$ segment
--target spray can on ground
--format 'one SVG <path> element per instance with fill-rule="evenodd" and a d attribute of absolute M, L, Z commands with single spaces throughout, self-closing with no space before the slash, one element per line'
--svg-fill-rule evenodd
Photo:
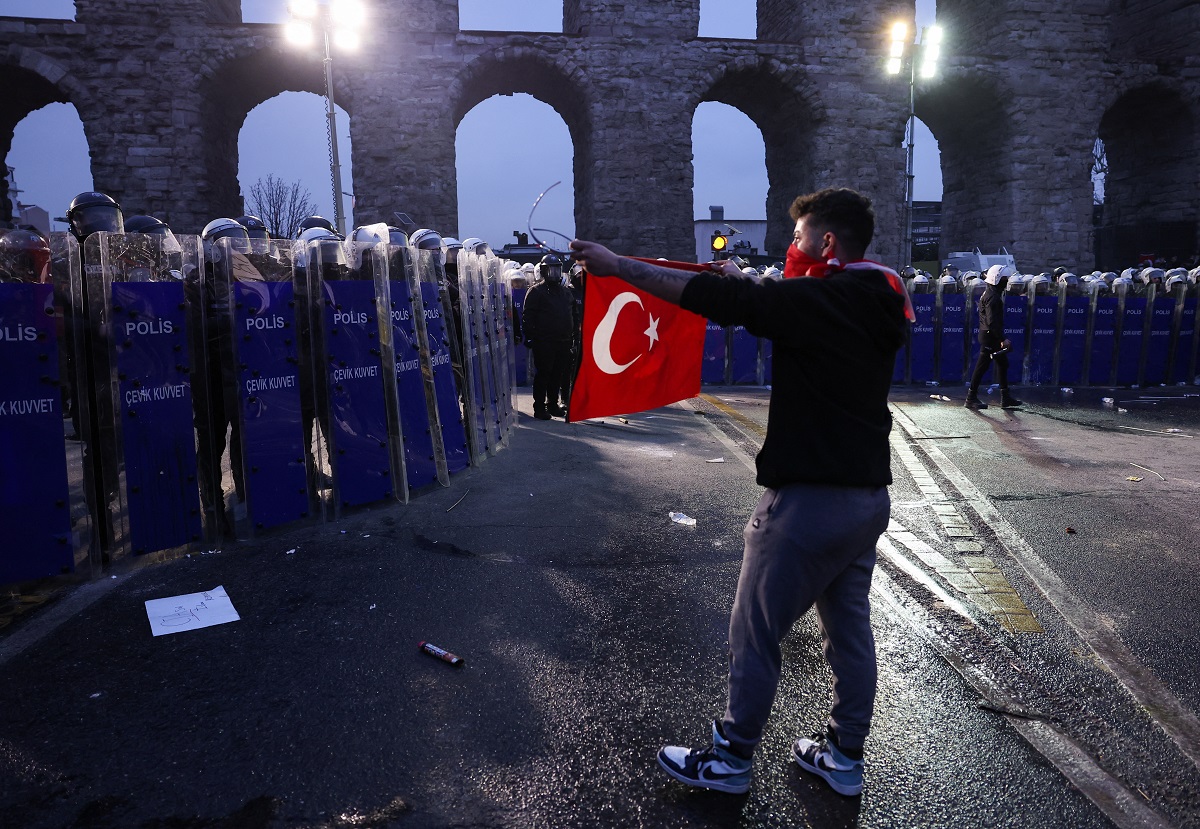
<path fill-rule="evenodd" d="M 440 659 L 456 667 L 464 667 L 465 661 L 460 657 L 427 641 L 421 641 L 418 646 L 419 650 L 427 654 Z"/>

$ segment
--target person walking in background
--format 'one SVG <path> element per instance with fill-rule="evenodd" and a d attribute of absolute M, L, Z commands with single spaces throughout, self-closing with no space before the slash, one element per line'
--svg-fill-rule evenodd
<path fill-rule="evenodd" d="M 667 745 L 658 752 L 658 763 L 673 778 L 689 785 L 730 793 L 745 793 L 751 786 L 753 752 L 761 741 L 782 672 L 781 642 L 801 616 L 815 604 L 825 652 L 834 676 L 832 709 L 823 731 L 793 743 L 794 761 L 844 795 L 856 795 L 863 789 L 863 752 L 873 712 L 877 680 L 869 595 L 878 539 L 890 520 L 890 417 L 887 402 L 895 356 L 914 317 L 899 275 L 879 264 L 861 260 L 874 234 L 874 213 L 869 199 L 851 189 L 828 189 L 797 198 L 792 206 L 795 275 L 817 277 L 762 281 L 731 270 L 688 272 L 621 257 L 593 242 L 574 240 L 571 248 L 592 279 L 614 274 L 637 288 L 725 326 L 741 324 L 752 334 L 773 341 L 774 378 L 765 440 L 756 460 L 757 482 L 766 488 L 744 531 L 743 559 L 729 626 L 728 704 L 723 716 L 713 721 L 711 745 L 698 749 Z"/>
<path fill-rule="evenodd" d="M 1006 265 L 993 265 L 987 271 L 984 278 L 986 287 L 979 301 L 979 327 L 978 338 L 981 345 L 981 350 L 972 374 L 965 407 L 972 410 L 983 410 L 989 407 L 978 398 L 978 390 L 983 377 L 994 362 L 996 367 L 995 378 L 1001 388 L 1001 408 L 1008 409 L 1019 407 L 1023 403 L 1011 395 L 1008 383 L 1008 354 L 1012 342 L 1004 337 L 1004 289 L 1014 269 Z"/>

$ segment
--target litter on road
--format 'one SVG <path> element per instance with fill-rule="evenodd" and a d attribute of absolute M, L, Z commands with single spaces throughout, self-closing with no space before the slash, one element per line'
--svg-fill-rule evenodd
<path fill-rule="evenodd" d="M 692 518 L 681 512 L 670 512 L 669 516 L 673 522 L 687 526 L 696 526 L 696 519 Z"/>
<path fill-rule="evenodd" d="M 234 608 L 222 585 L 211 590 L 160 599 L 146 600 L 145 606 L 154 637 L 183 631 L 196 629 L 240 620 L 240 616 Z"/>
<path fill-rule="evenodd" d="M 724 457 L 719 457 L 715 458 L 706 460 L 706 463 L 724 463 L 725 461 Z"/>
<path fill-rule="evenodd" d="M 427 641 L 421 641 L 418 646 L 419 650 L 425 653 L 448 663 L 456 667 L 463 667 L 465 664 L 464 660 L 460 657 Z"/>

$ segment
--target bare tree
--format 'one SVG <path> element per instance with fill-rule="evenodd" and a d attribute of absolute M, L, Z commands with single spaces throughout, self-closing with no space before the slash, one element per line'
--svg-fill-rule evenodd
<path fill-rule="evenodd" d="M 258 217 L 265 223 L 272 238 L 291 238 L 302 220 L 315 212 L 315 205 L 312 201 L 310 192 L 298 182 L 286 183 L 269 174 L 264 181 L 261 177 L 251 186 L 247 207 L 249 213 Z"/>

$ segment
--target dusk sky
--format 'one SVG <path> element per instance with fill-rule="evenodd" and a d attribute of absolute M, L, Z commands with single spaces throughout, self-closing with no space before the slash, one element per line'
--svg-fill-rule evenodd
<path fill-rule="evenodd" d="M 479 236 L 498 248 L 512 240 L 512 230 L 525 230 L 526 217 L 537 195 L 555 181 L 562 181 L 539 206 L 535 225 L 573 235 L 572 146 L 566 124 L 551 107 L 525 94 L 487 99 L 468 112 L 457 132 L 460 237 Z M 323 216 L 333 216 L 323 97 L 307 93 L 285 93 L 256 107 L 247 117 L 239 140 L 239 180 L 245 195 L 256 180 L 271 174 L 285 181 L 300 181 Z M 723 205 L 728 220 L 764 219 L 767 185 L 762 134 L 749 118 L 723 104 L 705 103 L 698 106 L 692 127 L 695 165 L 694 217 L 708 218 L 708 205 Z M 86 141 L 73 106 L 54 103 L 30 115 L 17 126 L 7 165 L 13 168 L 22 203 L 43 205 L 53 216 L 61 216 L 76 193 L 92 189 Z M 462 29 L 562 32 L 562 0 L 459 0 Z M 700 36 L 754 38 L 755 0 L 701 0 Z M 940 200 L 942 188 L 936 141 L 918 121 L 914 197 L 918 200 Z M 72 0 L 0 0 L 0 15 L 73 19 Z M 287 19 L 286 0 L 242 0 L 243 18 L 248 23 L 278 23 Z M 352 192 L 348 115 L 338 107 L 338 127 L 344 191 Z M 918 23 L 932 22 L 934 0 L 918 0 Z M 419 211 L 396 205 L 421 223 Z M 354 219 L 349 199 L 345 199 L 348 224 Z M 454 228 L 434 228 L 450 236 Z M 311 129 L 297 130 L 305 122 Z"/>

